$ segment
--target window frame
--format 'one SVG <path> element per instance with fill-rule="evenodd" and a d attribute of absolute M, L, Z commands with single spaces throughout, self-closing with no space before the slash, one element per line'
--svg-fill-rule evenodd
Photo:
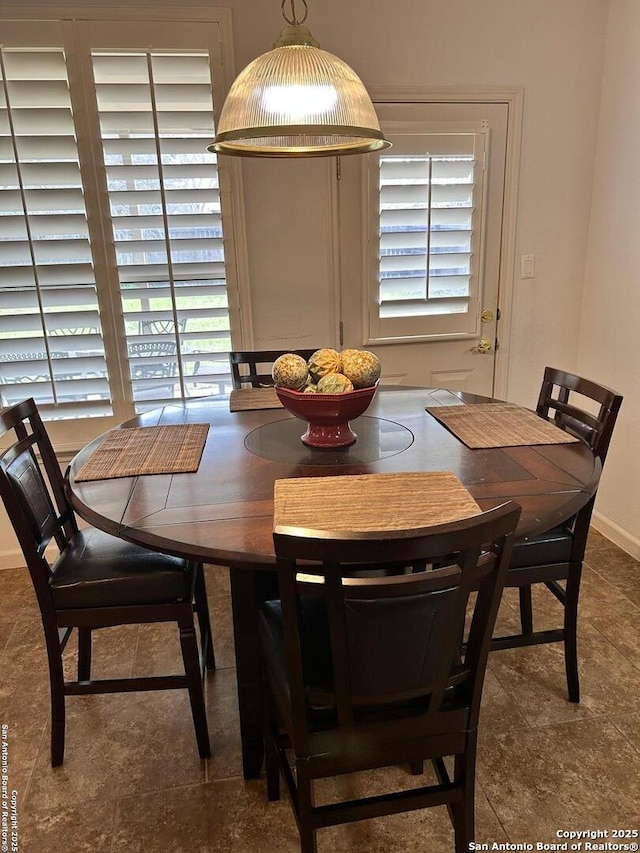
<path fill-rule="evenodd" d="M 477 285 L 472 287 L 467 312 L 447 314 L 401 315 L 394 318 L 381 318 L 379 313 L 380 271 L 380 215 L 379 166 L 380 158 L 392 157 L 398 146 L 393 147 L 387 152 L 370 155 L 363 164 L 363 211 L 365 288 L 363 288 L 363 315 L 367 346 L 415 342 L 457 340 L 477 337 L 483 289 L 486 212 L 488 185 L 486 166 L 489 160 L 490 131 L 485 121 L 444 122 L 418 119 L 405 121 L 381 121 L 386 138 L 393 142 L 394 138 L 405 140 L 412 136 L 421 137 L 462 134 L 474 136 L 482 148 L 475 160 L 481 184 L 477 209 L 477 226 L 473 226 L 471 254 L 475 256 L 470 279 L 477 278 Z M 448 320 L 455 317 L 460 320 L 456 328 L 446 328 Z"/>
<path fill-rule="evenodd" d="M 53 9 L 41 6 L 32 8 L 3 7 L 0 11 L 4 42 L 7 47 L 63 47 L 66 55 L 79 158 L 82 168 L 86 211 L 91 234 L 96 234 L 111 223 L 105 220 L 105 200 L 98 197 L 105 185 L 105 175 L 96 174 L 103 165 L 101 134 L 96 132 L 97 113 L 87 108 L 87 103 L 95 99 L 91 63 L 91 50 L 110 49 L 202 50 L 205 42 L 210 58 L 214 123 L 218 121 L 225 95 L 233 79 L 233 46 L 230 9 L 185 7 L 112 9 L 65 7 Z M 105 350 L 112 392 L 113 415 L 48 421 L 48 429 L 57 448 L 65 452 L 73 452 L 100 433 L 136 415 L 131 397 L 126 345 L 117 269 L 104 248 L 112 238 L 109 232 L 105 241 L 91 242 Z M 225 277 L 232 348 L 237 347 L 250 325 L 250 307 L 245 296 L 248 291 L 245 225 L 240 165 L 222 156 L 217 163 L 225 258 Z M 198 33 L 195 43 L 180 44 L 177 31 L 188 39 L 189 32 Z M 90 180 L 86 180 L 86 169 L 93 170 Z M 154 38 L 141 36 L 151 30 Z M 92 31 L 98 37 L 87 41 Z"/>

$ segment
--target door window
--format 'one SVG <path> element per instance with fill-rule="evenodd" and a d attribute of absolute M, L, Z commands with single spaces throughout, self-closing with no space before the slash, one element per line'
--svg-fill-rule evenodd
<path fill-rule="evenodd" d="M 481 129 L 450 132 L 422 132 L 419 125 L 402 129 L 384 128 L 394 147 L 384 154 L 368 157 L 368 226 L 369 341 L 378 341 L 410 338 L 422 339 L 465 336 L 475 334 L 478 300 L 482 290 L 482 252 L 484 237 L 484 167 L 488 145 L 487 132 Z"/>

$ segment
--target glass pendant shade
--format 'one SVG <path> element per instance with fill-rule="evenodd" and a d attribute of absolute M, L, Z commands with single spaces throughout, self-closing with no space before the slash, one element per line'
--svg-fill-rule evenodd
<path fill-rule="evenodd" d="M 347 64 L 337 57 L 319 48 L 306 27 L 285 27 L 274 49 L 253 60 L 234 81 L 223 107 L 215 140 L 207 149 L 214 152 L 241 156 L 290 157 L 324 156 L 375 151 L 391 146 L 384 138 L 372 103 L 360 78 Z"/>

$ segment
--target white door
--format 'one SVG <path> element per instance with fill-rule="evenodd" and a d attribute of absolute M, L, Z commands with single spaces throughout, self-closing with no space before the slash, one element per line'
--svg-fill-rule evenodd
<path fill-rule="evenodd" d="M 376 109 L 386 136 L 394 143 L 392 148 L 375 156 L 341 158 L 338 186 L 342 339 L 343 347 L 365 347 L 377 353 L 383 364 L 384 383 L 443 387 L 490 395 L 493 390 L 496 341 L 508 108 L 507 104 L 406 104 L 376 103 Z"/>

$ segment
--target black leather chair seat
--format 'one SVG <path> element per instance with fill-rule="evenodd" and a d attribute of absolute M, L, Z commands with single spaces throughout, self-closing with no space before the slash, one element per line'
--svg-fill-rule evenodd
<path fill-rule="evenodd" d="M 570 561 L 573 534 L 566 526 L 561 525 L 534 537 L 515 543 L 512 552 L 509 570 L 566 562 Z"/>
<path fill-rule="evenodd" d="M 148 550 L 98 530 L 79 530 L 53 566 L 50 584 L 55 608 L 62 609 L 150 604 L 191 599 L 192 575 L 186 560 Z"/>

